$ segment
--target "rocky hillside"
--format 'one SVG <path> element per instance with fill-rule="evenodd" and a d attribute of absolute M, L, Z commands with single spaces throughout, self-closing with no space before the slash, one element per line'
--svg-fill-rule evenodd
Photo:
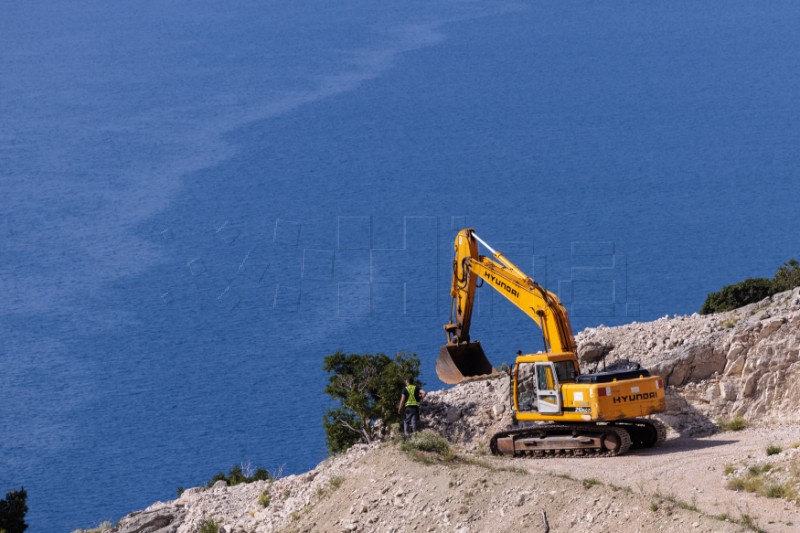
<path fill-rule="evenodd" d="M 588 329 L 577 335 L 584 371 L 618 362 L 635 361 L 666 378 L 669 412 L 658 416 L 674 429 L 664 449 L 607 459 L 579 459 L 539 461 L 492 458 L 485 455 L 489 437 L 509 424 L 508 379 L 503 376 L 431 392 L 425 401 L 423 423 L 447 438 L 456 451 L 456 459 L 448 461 L 401 452 L 395 444 L 359 445 L 345 454 L 327 460 L 306 474 L 230 487 L 219 481 L 212 489 L 191 488 L 176 500 L 157 504 L 123 518 L 114 530 L 121 533 L 196 532 L 216 522 L 224 532 L 323 531 L 456 531 L 462 533 L 482 531 L 581 531 L 586 530 L 643 531 L 734 531 L 753 526 L 748 498 L 757 497 L 725 489 L 733 477 L 745 475 L 754 460 L 757 469 L 775 459 L 754 457 L 763 453 L 764 441 L 781 434 L 787 495 L 792 496 L 794 472 L 800 465 L 795 446 L 800 443 L 800 288 L 741 309 L 720 315 L 668 317 L 652 322 Z M 717 419 L 740 416 L 759 426 L 780 421 L 780 430 L 762 429 L 738 447 L 735 439 L 696 441 L 685 435 L 708 433 Z M 763 498 L 752 505 L 773 518 L 767 531 L 791 531 L 799 521 L 795 500 L 770 507 Z M 661 490 L 674 486 L 676 494 L 706 495 L 709 512 Z M 673 461 L 707 471 L 707 475 L 675 469 Z M 651 486 L 652 471 L 658 470 L 659 485 Z M 621 473 L 620 477 L 604 476 L 605 472 Z"/>
<path fill-rule="evenodd" d="M 645 531 L 743 531 L 740 523 L 723 521 L 686 508 L 681 502 L 639 494 L 629 489 L 605 484 L 595 478 L 577 479 L 571 477 L 529 472 L 523 468 L 508 465 L 508 460 L 482 459 L 456 459 L 448 462 L 404 453 L 391 444 L 358 446 L 342 456 L 327 460 L 307 474 L 287 477 L 274 482 L 259 482 L 231 487 L 221 484 L 210 489 L 190 489 L 175 501 L 156 504 L 147 509 L 125 517 L 114 531 L 133 533 L 165 532 L 195 533 L 213 520 L 223 532 L 270 532 L 274 531 L 361 532 L 374 531 L 397 532 L 518 532 L 521 527 L 530 531 L 617 531 L 623 533 Z"/>

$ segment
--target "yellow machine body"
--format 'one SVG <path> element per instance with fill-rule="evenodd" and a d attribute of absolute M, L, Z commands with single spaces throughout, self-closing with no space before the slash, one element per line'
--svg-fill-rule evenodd
<path fill-rule="evenodd" d="M 464 229 L 457 234 L 454 245 L 455 253 L 451 294 L 453 300 L 450 323 L 445 325 L 448 342 L 441 349 L 436 371 L 442 381 L 453 384 L 491 374 L 493 370 L 479 342 L 470 340 L 469 333 L 477 283 L 479 278 L 506 298 L 532 319 L 543 332 L 545 352 L 517 356 L 513 372 L 512 401 L 516 421 L 609 422 L 633 419 L 665 411 L 664 381 L 643 369 L 582 375 L 576 353 L 576 345 L 566 309 L 555 295 L 542 287 L 502 255 L 477 237 L 472 229 Z M 492 257 L 483 256 L 478 253 L 478 241 L 491 251 Z"/>
<path fill-rule="evenodd" d="M 551 363 L 558 364 L 562 362 L 575 363 L 574 355 L 570 353 L 553 354 L 549 353 L 518 356 L 514 368 L 512 398 L 517 421 L 549 421 L 556 420 L 572 422 L 605 422 L 624 419 L 631 419 L 661 412 L 665 409 L 665 402 L 663 382 L 660 377 L 650 376 L 645 372 L 631 378 L 597 383 L 576 383 L 572 381 L 560 381 L 556 373 L 544 371 L 542 378 L 546 383 L 546 390 L 560 391 L 560 399 L 545 393 L 538 400 L 554 406 L 554 412 L 542 413 L 533 407 L 537 404 L 533 398 L 527 402 L 523 389 L 523 380 L 520 375 L 522 368 L 539 363 Z"/>

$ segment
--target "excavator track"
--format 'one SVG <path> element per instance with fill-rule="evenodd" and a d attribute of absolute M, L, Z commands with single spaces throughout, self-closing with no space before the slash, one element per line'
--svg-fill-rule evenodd
<path fill-rule="evenodd" d="M 568 424 L 538 424 L 530 427 L 501 432 L 494 435 L 490 442 L 490 448 L 493 454 L 517 457 L 547 458 L 556 457 L 593 457 L 622 455 L 630 449 L 633 443 L 626 425 Z M 638 424 L 641 420 L 629 421 Z"/>
<path fill-rule="evenodd" d="M 667 434 L 667 428 L 663 423 L 655 419 L 628 419 L 614 422 L 611 424 L 617 427 L 623 428 L 630 434 L 632 442 L 631 449 L 639 449 L 650 448 L 659 446 L 666 440 Z"/>

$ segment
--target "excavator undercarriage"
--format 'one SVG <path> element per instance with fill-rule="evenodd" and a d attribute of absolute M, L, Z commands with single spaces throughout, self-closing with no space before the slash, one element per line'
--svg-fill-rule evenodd
<path fill-rule="evenodd" d="M 490 449 L 493 454 L 517 457 L 547 458 L 552 457 L 583 457 L 614 456 L 626 453 L 629 449 L 648 448 L 660 445 L 666 439 L 666 428 L 659 420 L 643 419 L 632 419 L 615 421 L 607 424 L 581 423 L 566 424 L 550 423 L 538 423 L 527 427 L 505 431 L 495 434 L 490 441 Z"/>

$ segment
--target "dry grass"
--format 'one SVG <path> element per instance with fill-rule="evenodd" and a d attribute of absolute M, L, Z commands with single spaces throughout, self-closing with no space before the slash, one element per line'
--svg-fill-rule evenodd
<path fill-rule="evenodd" d="M 720 419 L 716 424 L 720 431 L 740 431 L 744 429 L 748 426 L 747 422 L 742 416 L 738 416 L 731 419 Z"/>
<path fill-rule="evenodd" d="M 766 454 L 769 456 L 778 454 L 782 452 L 782 448 L 780 446 L 774 445 L 769 445 L 766 449 Z"/>
<path fill-rule="evenodd" d="M 447 462 L 451 462 L 455 459 L 455 455 L 448 441 L 438 433 L 431 429 L 425 429 L 406 438 L 400 443 L 400 449 L 410 454 L 413 459 L 426 463 L 433 463 L 438 462 L 437 459 Z M 437 456 L 432 458 L 430 454 Z"/>
<path fill-rule="evenodd" d="M 789 479 L 782 481 L 774 481 L 768 478 L 765 474 L 778 469 L 774 469 L 772 464 L 768 463 L 761 466 L 755 465 L 749 466 L 743 475 L 733 477 L 727 482 L 727 487 L 732 490 L 748 492 L 769 498 L 780 498 L 792 501 L 798 501 L 798 493 L 796 488 L 800 482 L 800 466 L 794 460 L 788 468 Z"/>

